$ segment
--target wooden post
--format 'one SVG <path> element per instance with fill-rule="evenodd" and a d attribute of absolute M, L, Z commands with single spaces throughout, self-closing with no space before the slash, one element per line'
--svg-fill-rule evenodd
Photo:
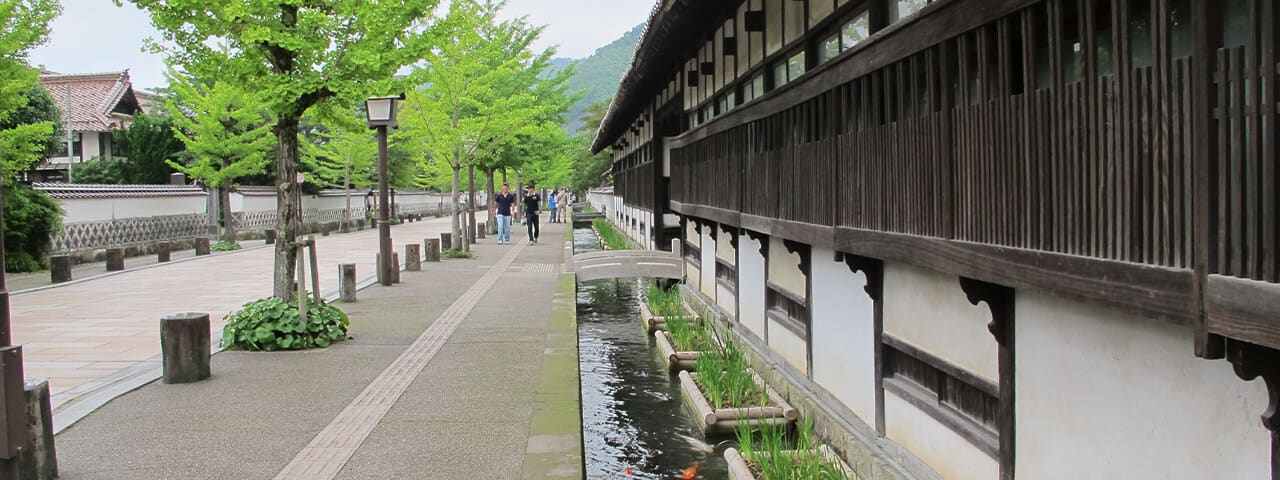
<path fill-rule="evenodd" d="M 19 456 L 18 467 L 20 480 L 54 480 L 58 475 L 49 385 L 47 380 L 26 380 L 25 385 L 28 440 L 26 446 Z"/>
<path fill-rule="evenodd" d="M 322 236 L 326 237 L 330 235 L 331 225 L 330 223 L 326 222 L 321 224 L 321 230 Z"/>
<path fill-rule="evenodd" d="M 424 239 L 425 251 L 425 262 L 440 262 L 440 252 L 441 252 L 439 239 Z"/>
<path fill-rule="evenodd" d="M 400 271 L 401 273 L 400 264 L 400 260 L 399 253 L 395 252 L 392 257 L 393 261 L 390 269 L 392 277 L 392 284 L 400 283 Z"/>
<path fill-rule="evenodd" d="M 171 254 L 172 246 L 171 242 L 166 241 L 162 241 L 157 243 L 156 251 L 158 264 L 159 263 L 171 262 Z"/>
<path fill-rule="evenodd" d="M 440 233 L 440 250 L 449 250 L 453 249 L 452 233 Z"/>
<path fill-rule="evenodd" d="M 199 237 L 195 239 L 195 252 L 197 256 L 201 256 L 210 255 L 211 252 L 210 247 L 210 242 L 209 238 L 205 237 Z"/>
<path fill-rule="evenodd" d="M 56 255 L 50 257 L 50 265 L 51 279 L 53 284 L 68 282 L 72 280 L 72 258 L 68 255 Z"/>
<path fill-rule="evenodd" d="M 486 225 L 484 222 L 478 223 L 477 236 L 478 239 L 486 239 L 487 229 Z"/>
<path fill-rule="evenodd" d="M 421 250 L 422 246 L 416 243 L 405 244 L 406 262 L 406 271 L 421 271 Z"/>
<path fill-rule="evenodd" d="M 268 229 L 264 231 L 265 237 L 265 245 L 271 245 L 275 244 L 276 240 L 276 230 L 272 229 Z"/>
<path fill-rule="evenodd" d="M 377 253 L 379 254 L 375 254 L 375 259 L 376 281 L 379 284 L 383 284 L 382 280 L 383 278 L 383 268 L 381 268 L 382 263 L 381 258 L 381 253 Z"/>
<path fill-rule="evenodd" d="M 339 265 L 340 293 L 340 301 L 348 303 L 357 301 L 356 274 L 356 264 L 352 263 Z"/>
<path fill-rule="evenodd" d="M 115 247 L 106 249 L 106 271 L 121 271 L 125 269 L 124 258 L 124 249 L 119 247 Z"/>
<path fill-rule="evenodd" d="M 297 289 L 296 300 L 298 302 L 299 320 L 301 324 L 305 325 L 308 321 L 307 316 L 307 304 L 305 287 L 306 281 L 306 261 L 302 258 L 298 258 L 297 262 L 295 284 Z M 305 248 L 305 243 L 296 244 L 300 248 Z"/>
<path fill-rule="evenodd" d="M 311 272 L 312 285 L 313 295 L 315 303 L 320 304 L 321 302 L 321 295 L 319 287 L 318 269 L 317 246 L 314 236 L 308 238 L 307 242 Z"/>
<path fill-rule="evenodd" d="M 174 313 L 161 318 L 161 333 L 163 382 L 167 384 L 177 384 L 197 382 L 210 377 L 210 322 L 208 313 Z"/>

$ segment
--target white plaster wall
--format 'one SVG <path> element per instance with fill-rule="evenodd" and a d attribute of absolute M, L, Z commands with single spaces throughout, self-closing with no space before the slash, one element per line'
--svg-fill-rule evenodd
<path fill-rule="evenodd" d="M 714 302 L 716 299 L 716 258 L 717 240 L 714 234 L 716 227 L 715 225 L 704 226 L 701 236 L 701 259 L 702 269 L 701 292 Z"/>
<path fill-rule="evenodd" d="M 984 303 L 975 306 L 969 303 L 960 285 L 958 277 L 900 264 L 885 263 L 883 312 L 884 332 L 992 382 L 998 384 L 998 345 L 987 327 L 991 319 L 989 307 Z"/>
<path fill-rule="evenodd" d="M 207 203 L 207 196 L 187 196 L 183 197 L 147 198 L 64 199 L 59 201 L 64 211 L 63 223 L 94 222 L 115 219 L 206 213 Z"/>
<path fill-rule="evenodd" d="M 966 440 L 892 392 L 885 392 L 885 417 L 886 437 L 905 448 L 947 480 L 995 480 L 999 478 L 999 463 Z M 1143 476 L 1133 477 L 1093 477 L 1076 475 L 1069 469 L 1064 474 L 1071 474 L 1074 479 L 1096 478 L 1100 479 L 1119 478 L 1160 478 Z M 1057 428 L 1038 432 L 1041 436 L 1056 435 Z M 1090 455 L 1075 458 L 1078 463 L 1089 462 Z M 1067 422 L 1073 420 L 1059 417 L 1058 422 Z M 1039 479 L 1035 476 L 1024 476 L 1018 478 Z"/>
<path fill-rule="evenodd" d="M 277 198 L 274 196 L 245 196 L 232 194 L 232 199 L 233 207 L 238 211 L 246 211 L 250 212 L 257 211 L 267 211 L 276 210 L 277 206 Z M 238 206 L 236 200 L 238 197 L 240 200 Z M 363 206 L 363 199 L 359 205 Z"/>
<path fill-rule="evenodd" d="M 765 338 L 765 258 L 760 253 L 761 243 L 748 235 L 744 235 L 740 238 L 739 247 L 739 277 L 738 281 L 739 299 L 739 320 L 741 324 L 760 338 Z"/>
<path fill-rule="evenodd" d="M 717 283 L 716 292 L 717 292 L 716 303 L 730 318 L 734 318 L 736 316 L 735 312 L 736 308 L 736 296 L 734 291 Z"/>
<path fill-rule="evenodd" d="M 791 365 L 801 372 L 808 374 L 808 363 L 806 342 L 804 338 L 797 335 L 769 317 L 768 336 L 768 343 L 769 347 Z"/>
<path fill-rule="evenodd" d="M 736 255 L 733 245 L 730 241 L 733 235 L 730 229 L 722 225 L 718 227 L 717 239 L 722 240 L 717 242 L 716 257 L 731 264 L 735 264 Z"/>
<path fill-rule="evenodd" d="M 770 237 L 768 272 L 768 280 L 782 287 L 801 298 L 805 298 L 806 292 L 806 281 L 804 275 L 799 269 L 801 258 L 799 253 L 788 253 L 782 238 L 776 237 Z"/>
<path fill-rule="evenodd" d="M 875 370 L 874 303 L 865 290 L 867 279 L 863 272 L 852 273 L 844 262 L 833 261 L 834 251 L 816 246 L 812 252 L 812 267 L 813 279 L 810 303 L 812 337 L 813 379 L 869 425 L 875 424 Z"/>
<path fill-rule="evenodd" d="M 108 155 L 100 155 L 99 150 L 99 143 L 98 132 L 82 132 L 82 159 L 85 161 L 92 161 L 95 157 L 104 158 Z"/>
<path fill-rule="evenodd" d="M 1018 292 L 1016 303 L 1017 475 L 1021 478 L 1052 479 L 1109 478 L 1206 479 L 1269 479 L 1270 438 L 1258 419 L 1268 405 L 1263 381 L 1241 382 L 1228 362 L 1201 360 L 1194 357 L 1192 329 L 1159 321 L 1136 317 L 1110 309 L 1056 299 L 1032 293 Z"/>
<path fill-rule="evenodd" d="M 685 239 L 694 246 L 700 248 L 701 242 L 701 234 L 698 233 L 694 221 L 691 220 L 685 223 Z"/>
<path fill-rule="evenodd" d="M 693 288 L 701 292 L 701 281 L 702 277 L 701 270 L 698 266 L 686 261 L 686 282 Z"/>

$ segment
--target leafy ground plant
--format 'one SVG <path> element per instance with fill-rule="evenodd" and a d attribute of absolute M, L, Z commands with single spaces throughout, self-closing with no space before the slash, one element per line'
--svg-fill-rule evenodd
<path fill-rule="evenodd" d="M 245 304 L 243 309 L 229 315 L 223 333 L 222 344 L 224 348 L 254 351 L 299 350 L 329 347 L 333 342 L 345 340 L 350 326 L 348 316 L 337 307 L 324 303 L 316 303 L 308 297 L 307 320 L 305 324 L 300 321 L 296 303 L 287 303 L 278 298 L 272 297 Z"/>
<path fill-rule="evenodd" d="M 234 251 L 242 249 L 242 246 L 238 243 L 224 241 L 220 241 L 211 246 L 211 251 L 225 252 Z"/>
<path fill-rule="evenodd" d="M 441 250 L 441 259 L 469 259 L 474 257 L 472 253 L 457 249 L 451 249 L 447 250 Z"/>
<path fill-rule="evenodd" d="M 839 464 L 824 457 L 819 449 L 820 443 L 813 434 L 813 423 L 811 417 L 805 417 L 798 424 L 794 441 L 787 437 L 787 426 L 767 424 L 756 427 L 740 426 L 735 431 L 741 453 L 756 477 L 764 479 L 795 480 L 806 479 L 832 480 L 849 478 Z"/>
<path fill-rule="evenodd" d="M 630 245 L 625 236 L 620 233 L 607 221 L 598 217 L 592 223 L 601 239 L 610 250 L 625 250 L 630 249 Z"/>
<path fill-rule="evenodd" d="M 666 316 L 665 321 L 665 329 L 676 351 L 687 352 L 700 352 L 714 349 L 715 345 L 705 322 L 701 322 L 696 319 L 683 316 Z"/>
<path fill-rule="evenodd" d="M 655 285 L 649 288 L 647 298 L 651 312 L 657 316 L 666 317 L 670 316 L 675 317 L 685 316 L 685 312 L 681 295 L 678 289 L 674 288 L 668 289 L 664 289 Z"/>
<path fill-rule="evenodd" d="M 723 346 L 701 353 L 696 364 L 696 381 L 713 408 L 739 408 L 761 406 L 766 406 L 768 398 L 763 386 L 758 386 L 748 369 L 749 365 L 745 352 L 732 341 L 726 341 Z"/>

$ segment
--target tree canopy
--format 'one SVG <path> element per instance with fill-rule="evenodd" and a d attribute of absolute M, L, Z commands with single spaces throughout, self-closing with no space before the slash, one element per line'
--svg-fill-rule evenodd
<path fill-rule="evenodd" d="M 14 116 L 29 105 L 29 94 L 36 88 L 37 72 L 29 66 L 28 55 L 33 48 L 47 40 L 49 22 L 61 12 L 61 6 L 54 0 L 0 0 L 0 174 L 6 182 L 11 181 L 20 172 L 39 162 L 50 145 L 50 137 L 55 133 L 55 125 L 52 121 L 38 119 L 34 122 L 25 123 Z"/>
<path fill-rule="evenodd" d="M 167 107 L 175 125 L 174 133 L 187 149 L 180 162 L 168 159 L 169 166 L 214 188 L 229 187 L 237 178 L 261 172 L 269 162 L 266 155 L 270 145 L 269 127 L 262 112 L 255 107 L 256 103 L 250 95 L 226 83 L 216 82 L 205 88 L 175 76 L 171 76 L 171 83 L 177 95 L 167 103 Z"/>

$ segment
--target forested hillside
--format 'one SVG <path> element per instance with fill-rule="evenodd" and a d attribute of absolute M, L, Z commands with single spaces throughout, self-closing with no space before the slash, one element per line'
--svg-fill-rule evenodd
<path fill-rule="evenodd" d="M 615 92 L 623 74 L 629 65 L 644 24 L 633 28 L 618 39 L 598 49 L 590 56 L 578 61 L 574 74 L 568 82 L 571 91 L 581 91 L 585 94 L 572 108 L 566 118 L 566 131 L 575 132 L 581 125 L 581 118 L 587 106 L 611 97 Z M 553 68 L 563 68 L 575 60 L 563 58 L 552 59 Z"/>

